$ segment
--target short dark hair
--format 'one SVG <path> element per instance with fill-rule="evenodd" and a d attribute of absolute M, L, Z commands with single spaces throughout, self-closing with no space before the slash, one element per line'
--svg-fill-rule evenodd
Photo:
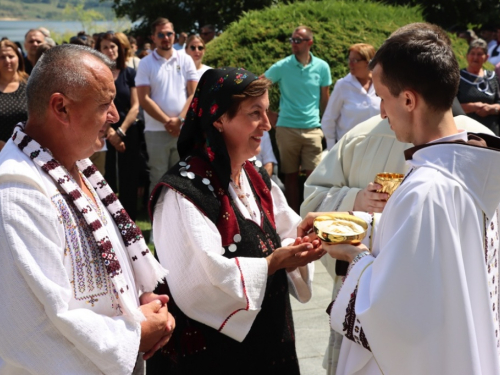
<path fill-rule="evenodd" d="M 173 23 L 168 20 L 169 19 L 162 17 L 158 17 L 151 25 L 151 35 L 154 35 L 156 31 L 156 27 L 160 25 L 169 24 L 173 27 L 171 28 L 174 29 L 174 27 Z"/>
<path fill-rule="evenodd" d="M 234 118 L 238 112 L 242 102 L 252 97 L 258 97 L 262 95 L 269 90 L 272 85 L 272 81 L 264 77 L 257 79 L 249 84 L 248 85 L 241 94 L 233 95 L 231 99 L 231 105 L 225 113 L 228 119 Z"/>
<path fill-rule="evenodd" d="M 370 62 L 369 67 L 372 71 L 379 64 L 383 69 L 381 79 L 383 84 L 387 86 L 391 94 L 396 97 L 404 90 L 414 90 L 422 96 L 428 106 L 434 110 L 443 111 L 450 109 L 457 92 L 460 79 L 459 66 L 452 49 L 447 40 L 441 37 L 433 24 L 432 28 L 408 28 L 402 32 L 396 32 L 388 38 L 376 53 L 374 57 Z"/>
<path fill-rule="evenodd" d="M 208 29 L 210 33 L 211 32 L 214 32 L 215 34 L 215 28 L 212 24 L 208 24 L 203 26 L 199 29 L 201 30 L 204 29 Z"/>

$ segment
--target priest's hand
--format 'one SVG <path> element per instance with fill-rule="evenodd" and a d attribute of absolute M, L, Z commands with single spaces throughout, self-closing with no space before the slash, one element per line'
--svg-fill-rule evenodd
<path fill-rule="evenodd" d="M 365 245 L 361 244 L 357 245 L 347 244 L 334 244 L 323 242 L 322 246 L 325 251 L 332 257 L 338 260 L 347 261 L 345 262 L 351 263 L 354 258 L 359 254 L 365 251 L 368 251 L 368 249 Z"/>
<path fill-rule="evenodd" d="M 168 311 L 167 305 L 163 303 L 161 299 L 156 299 L 139 307 L 146 318 L 145 321 L 141 322 L 141 338 L 139 351 L 145 353 L 143 357 L 145 359 L 150 358 L 154 353 L 157 350 L 167 343 L 171 336 L 175 327 L 175 321 Z"/>
<path fill-rule="evenodd" d="M 295 241 L 293 245 L 279 248 L 266 258 L 268 265 L 268 275 L 271 275 L 280 269 L 286 268 L 289 272 L 290 271 L 298 267 L 304 266 L 311 262 L 321 258 L 325 253 L 321 246 L 320 242 L 317 240 L 310 241 L 308 237 L 303 238 L 299 237 Z"/>
<path fill-rule="evenodd" d="M 356 196 L 353 208 L 354 211 L 373 212 L 381 213 L 385 206 L 389 197 L 388 193 L 377 193 L 377 190 L 382 188 L 382 186 L 374 182 L 370 182 L 366 188 L 358 192 Z"/>

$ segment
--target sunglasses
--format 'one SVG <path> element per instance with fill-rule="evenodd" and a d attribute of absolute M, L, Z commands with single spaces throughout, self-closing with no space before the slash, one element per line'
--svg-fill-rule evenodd
<path fill-rule="evenodd" d="M 199 52 L 200 51 L 204 50 L 205 47 L 203 46 L 190 46 L 191 51 L 195 51 L 197 48 Z"/>
<path fill-rule="evenodd" d="M 289 38 L 289 42 L 295 44 L 300 44 L 305 41 L 310 41 L 311 39 L 294 38 Z"/>
<path fill-rule="evenodd" d="M 158 32 L 156 36 L 160 39 L 164 39 L 165 37 L 165 36 L 169 38 L 173 36 L 174 35 L 176 34 L 173 32 L 168 32 L 164 33 L 162 32 Z"/>
<path fill-rule="evenodd" d="M 209 32 L 201 32 L 200 34 L 205 36 L 211 34 L 215 32 L 211 31 Z"/>

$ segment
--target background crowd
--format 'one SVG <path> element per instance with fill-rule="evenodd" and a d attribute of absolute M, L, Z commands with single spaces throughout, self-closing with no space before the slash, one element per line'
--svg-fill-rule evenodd
<path fill-rule="evenodd" d="M 90 158 L 104 176 L 133 220 L 137 219 L 138 203 L 141 197 L 147 197 L 157 183 L 174 184 L 161 178 L 168 169 L 191 180 L 188 161 L 190 156 L 185 153 L 179 157 L 178 144 L 184 124 L 189 124 L 193 138 L 207 130 L 202 126 L 194 127 L 197 118 L 218 114 L 230 124 L 232 119 L 247 115 L 265 122 L 262 133 L 252 135 L 262 147 L 258 159 L 272 179 L 277 181 L 277 162 L 267 130 L 274 128 L 280 167 L 287 207 L 286 213 L 297 223 L 301 220 L 292 211 L 299 212 L 302 201 L 302 176 L 318 178 L 316 170 L 327 151 L 332 155 L 365 129 L 356 126 L 380 113 L 380 99 L 375 92 L 369 63 L 376 54 L 375 46 L 363 43 L 352 44 L 346 52 L 347 75 L 337 81 L 331 93 L 332 79 L 328 63 L 311 53 L 315 33 L 306 26 L 297 26 L 289 39 L 292 54 L 269 67 L 260 78 L 266 78 L 265 96 L 273 83 L 280 87 L 280 113 L 269 113 L 270 124 L 263 120 L 262 110 L 268 102 L 259 104 L 258 111 L 245 113 L 240 107 L 232 113 L 230 107 L 221 112 L 222 102 L 204 93 L 202 76 L 221 89 L 229 75 L 237 86 L 253 73 L 241 70 L 228 73 L 218 69 L 205 73 L 213 68 L 203 64 L 203 56 L 217 32 L 210 24 L 202 27 L 198 35 L 176 34 L 173 23 L 161 17 L 151 24 L 151 41 L 139 41 L 132 36 L 110 31 L 90 36 L 82 31 L 70 39 L 68 43 L 88 46 L 101 52 L 114 62 L 113 77 L 116 90 L 114 103 L 120 119 L 106 130 L 106 144 Z M 458 34 L 468 40 L 467 67 L 460 71 L 460 84 L 454 107 L 454 115 L 465 114 L 481 123 L 498 136 L 500 129 L 500 28 L 484 27 L 481 31 L 482 40 L 469 30 Z M 4 146 L 17 123 L 27 119 L 26 81 L 43 53 L 54 46 L 48 31 L 42 28 L 27 31 L 23 48 L 6 39 L 0 41 L 0 148 Z M 241 186 L 234 176 L 233 170 L 244 164 L 250 154 L 230 147 L 240 141 L 238 132 L 229 130 L 222 120 L 212 121 L 211 116 L 207 123 L 225 135 L 215 134 L 207 138 L 205 148 L 211 153 L 218 136 L 223 137 L 228 155 L 243 155 L 237 166 L 222 165 L 226 169 L 230 167 L 232 189 L 248 210 L 250 219 L 256 220 L 254 206 L 244 198 L 250 196 L 248 192 L 239 193 Z M 363 201 L 363 192 L 375 192 L 375 188 L 367 182 L 360 185 L 349 209 L 380 212 L 385 207 L 368 206 L 372 202 Z M 166 227 L 173 228 L 182 222 L 163 209 L 160 219 L 171 223 Z M 161 248 L 167 248 L 175 233 L 157 233 Z M 340 200 L 327 210 L 337 210 L 350 192 L 345 192 Z M 239 242 L 223 244 L 229 252 L 234 252 Z M 181 183 L 177 190 L 195 194 Z M 483 67 L 489 61 L 496 69 L 488 70 Z M 167 197 L 165 192 L 160 201 L 160 211 Z M 190 151 L 196 152 L 198 145 L 193 141 Z M 308 211 L 318 211 L 318 205 L 313 205 Z M 170 200 L 179 199 L 171 190 Z M 211 181 L 204 178 L 203 184 L 210 186 Z M 248 189 L 252 188 L 254 182 L 248 181 Z M 331 352 L 339 349 L 332 343 Z M 373 160 L 381 156 L 374 151 Z M 235 98 L 227 93 L 227 100 Z M 253 233 L 251 227 L 244 232 Z"/>
<path fill-rule="evenodd" d="M 149 111 L 144 112 L 135 82 L 135 76 L 141 59 L 151 54 L 162 42 L 153 35 L 148 39 L 111 31 L 89 35 L 82 30 L 66 42 L 89 46 L 102 52 L 116 62 L 117 66 L 115 73 L 117 96 L 115 103 L 120 113 L 120 121 L 108 130 L 107 143 L 103 150 L 93 155 L 92 160 L 120 196 L 132 218 L 137 218 L 138 201 L 160 177 L 171 163 L 162 162 L 157 173 L 151 171 L 151 163 L 149 159 L 146 135 L 150 129 L 147 119 Z M 321 116 L 320 123 L 306 126 L 321 130 L 322 150 L 329 150 L 353 127 L 379 113 L 379 100 L 373 88 L 368 63 L 375 53 L 375 47 L 365 43 L 355 43 L 346 52 L 346 62 L 350 73 L 336 82 L 329 96 L 330 84 L 326 85 L 329 98 L 322 98 L 319 104 Z M 468 66 L 461 70 L 460 88 L 454 107 L 454 114 L 466 114 L 491 129 L 495 134 L 499 134 L 500 88 L 500 29 L 492 25 L 485 25 L 478 30 L 457 30 L 455 35 L 466 40 L 470 46 L 466 56 Z M 5 38 L 1 40 L 0 91 L 0 149 L 8 139 L 17 123 L 26 120 L 27 114 L 25 90 L 27 79 L 37 60 L 46 50 L 56 44 L 45 27 L 27 31 L 23 47 Z M 266 138 L 263 144 L 263 155 L 269 155 L 263 163 L 274 167 L 268 171 L 283 189 L 291 206 L 297 211 L 302 200 L 302 176 L 308 176 L 318 162 L 318 153 L 296 153 L 285 150 L 280 138 L 271 131 L 272 143 Z M 194 62 L 196 81 L 211 67 L 203 64 L 203 57 L 210 41 L 216 38 L 216 29 L 211 25 L 202 26 L 198 34 L 173 33 L 172 50 L 187 54 Z M 294 92 L 287 96 L 285 86 L 281 83 L 282 96 L 280 101 L 281 119 L 271 116 L 272 126 L 281 134 L 285 128 L 299 128 L 304 125 L 282 124 L 288 102 L 300 107 L 302 103 L 293 103 Z M 307 46 L 308 41 L 297 43 L 291 41 L 296 56 L 303 52 L 307 57 L 313 44 Z M 299 108 L 293 116 L 312 118 L 305 108 Z M 297 167 L 288 168 L 289 161 L 298 157 L 301 162 L 293 162 Z M 487 61 L 495 68 L 490 70 L 483 68 Z M 173 95 L 182 87 L 173 87 Z M 151 139 L 149 149 L 155 149 Z M 303 146 L 295 145 L 293 149 L 298 149 Z M 276 168 L 281 158 L 280 169 Z M 278 174 L 285 183 L 281 184 Z"/>

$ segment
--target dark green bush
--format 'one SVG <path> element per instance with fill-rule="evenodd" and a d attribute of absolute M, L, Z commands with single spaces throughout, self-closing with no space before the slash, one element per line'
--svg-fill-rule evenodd
<path fill-rule="evenodd" d="M 299 2 L 288 5 L 279 5 L 259 11 L 250 11 L 228 27 L 221 36 L 209 43 L 204 63 L 212 67 L 239 66 L 258 74 L 262 74 L 275 62 L 291 54 L 291 49 L 288 40 L 296 26 L 303 25 L 310 26 L 314 33 L 314 42 L 312 53 L 328 62 L 331 68 L 333 82 L 346 75 L 348 71 L 346 61 L 348 47 L 355 43 L 369 43 L 378 48 L 387 37 L 399 27 L 412 22 L 423 22 L 422 14 L 418 7 L 394 7 L 362 0 L 344 1 L 325 0 Z M 465 66 L 466 43 L 453 38 L 457 56 L 461 66 Z M 271 93 L 271 108 L 278 109 L 279 91 L 274 87 Z"/>

